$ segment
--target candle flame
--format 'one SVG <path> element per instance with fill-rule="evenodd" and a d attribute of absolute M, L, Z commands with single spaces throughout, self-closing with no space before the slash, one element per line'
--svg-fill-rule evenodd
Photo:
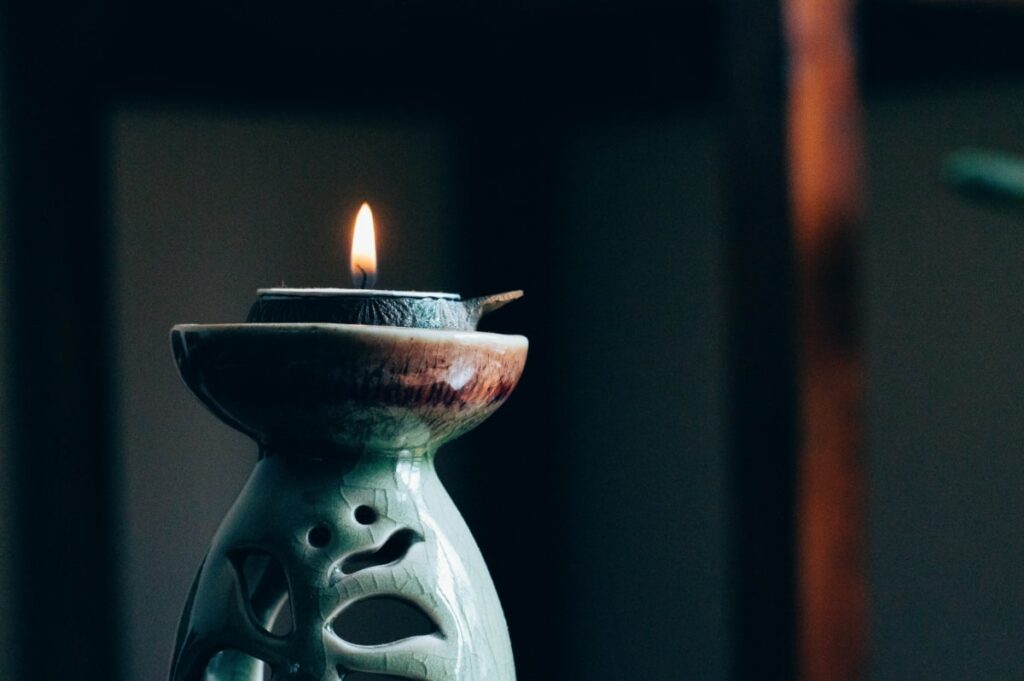
<path fill-rule="evenodd" d="M 351 274 L 354 285 L 360 288 L 372 288 L 376 280 L 377 268 L 374 221 L 370 205 L 364 201 L 356 217 L 352 240 L 350 263 Z"/>

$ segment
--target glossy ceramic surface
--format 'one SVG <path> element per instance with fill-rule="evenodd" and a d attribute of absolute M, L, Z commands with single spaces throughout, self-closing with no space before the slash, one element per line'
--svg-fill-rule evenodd
<path fill-rule="evenodd" d="M 434 447 L 469 430 L 493 413 L 509 397 L 524 368 L 528 342 L 523 336 L 337 324 L 238 324 L 234 325 L 182 325 L 172 329 L 172 344 L 179 371 L 186 383 L 211 411 L 230 425 L 250 435 L 264 448 L 310 449 L 313 456 L 327 456 L 333 449 L 417 449 Z"/>
<path fill-rule="evenodd" d="M 433 463 L 437 446 L 483 421 L 509 396 L 523 369 L 528 344 L 523 337 L 479 333 L 329 324 L 175 326 L 171 338 L 179 369 L 188 386 L 220 418 L 256 439 L 263 454 L 246 486 L 223 523 L 200 570 L 182 620 L 171 675 L 172 681 L 263 681 L 258 660 L 269 664 L 277 679 L 338 680 L 356 671 L 422 681 L 514 681 L 514 667 L 504 617 L 488 571 L 468 528 L 436 476 Z M 375 645 L 360 645 L 346 640 L 334 630 L 335 619 L 361 600 L 381 597 L 399 600 L 417 608 L 433 624 L 433 632 Z M 283 601 L 290 603 L 292 630 L 286 634 L 272 633 Z M 261 572 L 246 568 L 253 556 L 269 559 Z"/>

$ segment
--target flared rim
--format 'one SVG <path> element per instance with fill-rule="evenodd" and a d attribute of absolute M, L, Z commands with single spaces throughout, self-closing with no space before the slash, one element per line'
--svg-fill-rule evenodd
<path fill-rule="evenodd" d="M 522 335 L 460 330 L 335 323 L 255 323 L 177 324 L 172 327 L 171 331 L 186 334 L 196 334 L 225 332 L 246 333 L 277 332 L 307 332 L 311 331 L 394 340 L 405 338 L 438 342 L 456 342 L 470 344 L 478 343 L 492 345 L 500 345 L 511 348 L 526 348 L 529 344 L 528 338 Z"/>

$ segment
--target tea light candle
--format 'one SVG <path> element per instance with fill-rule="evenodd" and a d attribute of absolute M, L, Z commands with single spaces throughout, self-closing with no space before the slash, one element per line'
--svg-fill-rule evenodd
<path fill-rule="evenodd" d="M 247 323 L 341 323 L 460 330 L 475 330 L 481 316 L 523 296 L 522 290 L 464 300 L 457 293 L 371 289 L 377 278 L 377 263 L 373 214 L 369 205 L 363 202 L 356 218 L 350 257 L 350 269 L 353 280 L 361 288 L 266 288 L 257 291 L 257 298 L 250 310 Z"/>

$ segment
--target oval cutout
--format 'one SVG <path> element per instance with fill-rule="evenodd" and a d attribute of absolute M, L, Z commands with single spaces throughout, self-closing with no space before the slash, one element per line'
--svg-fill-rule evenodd
<path fill-rule="evenodd" d="M 378 596 L 360 600 L 347 607 L 332 621 L 332 628 L 337 635 L 344 640 L 357 645 L 381 645 L 417 636 L 431 635 L 438 632 L 438 627 L 430 617 L 417 605 L 409 601 L 389 596 Z"/>
<path fill-rule="evenodd" d="M 251 551 L 233 556 L 233 561 L 240 578 L 254 618 L 263 630 L 275 636 L 284 637 L 292 633 L 294 628 L 290 595 L 286 576 L 280 563 L 270 555 L 262 552 Z"/>
<path fill-rule="evenodd" d="M 359 505 L 354 512 L 354 516 L 357 522 L 363 525 L 371 525 L 376 522 L 378 515 L 375 509 L 366 505 Z"/>
<path fill-rule="evenodd" d="M 332 538 L 330 530 L 326 526 L 318 525 L 309 530 L 307 537 L 309 544 L 315 548 L 324 548 L 330 544 Z"/>

